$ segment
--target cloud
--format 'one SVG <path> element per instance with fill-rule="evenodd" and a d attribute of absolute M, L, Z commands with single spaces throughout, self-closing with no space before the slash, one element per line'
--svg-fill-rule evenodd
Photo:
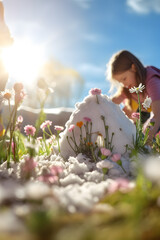
<path fill-rule="evenodd" d="M 101 75 L 103 74 L 104 76 L 105 69 L 102 67 L 94 65 L 87 63 L 83 64 L 82 63 L 79 67 L 78 65 L 78 70 L 82 73 L 86 73 L 92 75 Z"/>
<path fill-rule="evenodd" d="M 96 43 L 97 42 L 101 42 L 102 40 L 102 36 L 101 36 L 97 34 L 96 34 L 92 33 L 94 34 L 90 33 L 90 35 L 88 32 L 86 35 L 85 33 L 83 37 L 85 41 L 86 39 L 87 41 Z"/>
<path fill-rule="evenodd" d="M 92 1 L 93 0 L 71 0 L 73 1 L 79 5 L 81 7 L 85 9 L 86 9 L 90 8 Z"/>
<path fill-rule="evenodd" d="M 134 11 L 138 13 L 145 14 L 152 12 L 160 13 L 160 1 L 158 0 L 127 0 L 127 5 Z"/>

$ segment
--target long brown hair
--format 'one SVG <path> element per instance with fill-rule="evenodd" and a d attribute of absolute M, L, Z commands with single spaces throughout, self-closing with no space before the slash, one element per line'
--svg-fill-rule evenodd
<path fill-rule="evenodd" d="M 115 86 L 117 81 L 114 79 L 114 75 L 123 73 L 124 72 L 130 69 L 133 63 L 135 65 L 136 73 L 136 77 L 137 87 L 141 82 L 144 86 L 145 84 L 146 74 L 146 70 L 142 63 L 141 63 L 139 59 L 130 52 L 126 50 L 121 50 L 113 55 L 107 65 L 107 70 L 106 75 L 107 73 L 107 79 L 111 82 L 111 86 L 110 90 L 112 90 Z M 131 94 L 128 90 L 127 88 L 120 86 L 118 88 L 118 95 L 120 95 L 123 91 L 127 98 L 128 98 L 129 102 L 128 103 L 130 107 L 131 103 Z"/>

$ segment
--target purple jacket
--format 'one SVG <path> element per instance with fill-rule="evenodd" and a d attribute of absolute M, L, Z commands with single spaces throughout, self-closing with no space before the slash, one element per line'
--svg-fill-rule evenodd
<path fill-rule="evenodd" d="M 146 69 L 147 73 L 146 77 L 146 81 L 145 86 L 146 84 L 146 89 L 145 89 L 148 96 L 151 97 L 152 101 L 152 102 L 158 100 L 160 100 L 160 69 L 157 68 L 152 66 L 147 66 Z"/>

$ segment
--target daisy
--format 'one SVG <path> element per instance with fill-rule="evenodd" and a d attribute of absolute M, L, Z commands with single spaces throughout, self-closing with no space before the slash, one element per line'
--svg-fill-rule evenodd
<path fill-rule="evenodd" d="M 152 102 L 151 98 L 147 96 L 143 103 L 142 104 L 143 106 L 147 111 L 148 107 L 149 109 Z"/>
<path fill-rule="evenodd" d="M 134 92 L 138 93 L 143 91 L 145 87 L 144 84 L 143 86 L 141 82 L 138 87 L 134 87 L 129 89 L 130 93 L 134 93 Z"/>

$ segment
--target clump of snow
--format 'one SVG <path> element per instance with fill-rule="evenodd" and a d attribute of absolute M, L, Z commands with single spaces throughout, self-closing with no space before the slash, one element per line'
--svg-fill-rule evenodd
<path fill-rule="evenodd" d="M 91 172 L 86 172 L 84 175 L 85 180 L 90 181 L 88 182 L 93 182 L 98 183 L 102 181 L 103 179 L 103 174 L 96 170 L 95 170 Z"/>
<path fill-rule="evenodd" d="M 27 184 L 26 182 L 25 189 L 26 196 L 28 199 L 37 200 L 42 199 L 50 194 L 50 189 L 48 185 L 42 182 L 28 182 Z"/>
<path fill-rule="evenodd" d="M 53 187 L 53 191 L 54 195 L 58 198 L 62 206 L 69 210 L 67 211 L 74 212 L 79 211 L 83 212 L 90 211 L 93 207 L 104 195 L 107 191 L 107 190 L 109 183 L 107 182 L 103 182 L 98 184 L 89 182 L 87 182 L 83 184 L 83 186 L 76 184 L 69 185 L 62 189 L 62 188 L 57 187 Z"/>
<path fill-rule="evenodd" d="M 71 173 L 71 174 L 67 176 L 63 179 L 60 179 L 60 182 L 62 186 L 67 186 L 68 185 L 78 183 L 76 184 L 82 185 L 83 182 L 84 184 L 84 180 L 80 178 L 80 177 L 75 174 Z"/>

